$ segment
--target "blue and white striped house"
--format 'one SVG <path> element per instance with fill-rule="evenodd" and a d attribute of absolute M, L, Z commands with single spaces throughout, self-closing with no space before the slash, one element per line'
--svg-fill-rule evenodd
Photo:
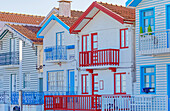
<path fill-rule="evenodd" d="M 131 7 L 135 7 L 136 9 L 136 83 L 135 94 L 150 95 L 164 95 L 170 97 L 170 41 L 169 43 L 170 35 L 170 0 L 129 0 L 126 2 L 126 6 Z"/>

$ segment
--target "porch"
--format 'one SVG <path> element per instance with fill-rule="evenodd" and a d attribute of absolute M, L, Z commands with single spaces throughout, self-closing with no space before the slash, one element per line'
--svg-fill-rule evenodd
<path fill-rule="evenodd" d="M 127 111 L 167 111 L 168 109 L 168 97 L 164 95 L 165 96 L 157 95 L 137 95 L 133 96 L 127 95 L 75 95 L 71 96 L 45 96 L 44 99 L 44 110 L 63 110 L 82 111 L 116 111 L 120 110 Z"/>
<path fill-rule="evenodd" d="M 169 43 L 170 37 L 170 30 L 165 30 L 163 31 L 157 31 L 148 33 L 144 33 L 139 35 L 139 55 L 148 55 L 152 56 L 153 55 L 166 54 L 170 53 L 170 41 Z"/>

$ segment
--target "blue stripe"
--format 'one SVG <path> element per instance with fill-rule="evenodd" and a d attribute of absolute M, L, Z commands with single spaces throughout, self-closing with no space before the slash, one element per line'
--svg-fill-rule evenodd
<path fill-rule="evenodd" d="M 44 38 L 44 36 L 40 36 L 41 32 L 46 28 L 51 21 L 51 20 L 55 20 L 67 30 L 69 31 L 70 27 L 69 27 L 62 21 L 57 17 L 54 15 L 52 15 L 43 26 L 38 32 L 37 34 L 37 38 Z"/>

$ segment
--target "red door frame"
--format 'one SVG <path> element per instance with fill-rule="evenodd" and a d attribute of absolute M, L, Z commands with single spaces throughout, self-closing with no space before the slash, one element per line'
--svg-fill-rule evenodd
<path fill-rule="evenodd" d="M 98 90 L 94 90 L 95 83 L 96 84 L 98 84 L 98 82 L 95 82 L 94 79 L 95 76 L 98 76 L 98 74 L 92 74 L 92 95 L 95 95 L 94 92 L 98 92 Z"/>

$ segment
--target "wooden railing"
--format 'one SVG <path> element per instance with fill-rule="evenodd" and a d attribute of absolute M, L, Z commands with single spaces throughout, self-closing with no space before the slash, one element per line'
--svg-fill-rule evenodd
<path fill-rule="evenodd" d="M 68 110 L 77 111 L 75 110 L 84 111 L 101 111 L 102 108 L 100 107 L 102 106 L 101 103 L 102 103 L 101 99 L 101 95 L 71 95 L 69 96 L 44 96 L 44 110 Z"/>
<path fill-rule="evenodd" d="M 102 50 L 90 51 L 80 52 L 79 55 L 79 66 L 82 67 L 95 66 L 99 66 L 114 65 L 119 65 L 119 54 L 120 50 L 118 49 L 104 49 Z"/>

